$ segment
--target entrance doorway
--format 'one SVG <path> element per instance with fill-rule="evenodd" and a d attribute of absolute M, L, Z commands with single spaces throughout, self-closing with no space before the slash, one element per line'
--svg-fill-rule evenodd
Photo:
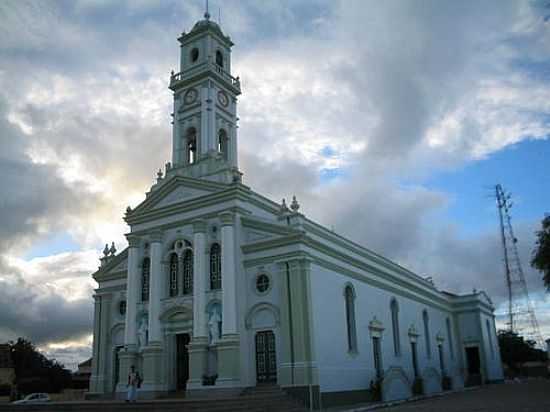
<path fill-rule="evenodd" d="M 255 338 L 256 356 L 256 369 L 257 383 L 275 383 L 277 380 L 277 365 L 276 358 L 275 337 L 273 331 L 263 331 L 257 333 Z"/>
<path fill-rule="evenodd" d="M 186 386 L 189 376 L 189 362 L 188 345 L 190 341 L 190 334 L 177 334 L 176 337 L 176 390 L 186 390 Z"/>
<path fill-rule="evenodd" d="M 481 385 L 482 381 L 481 377 L 479 348 L 476 346 L 471 347 L 466 347 L 466 356 L 468 372 L 468 376 L 466 386 L 472 386 Z"/>

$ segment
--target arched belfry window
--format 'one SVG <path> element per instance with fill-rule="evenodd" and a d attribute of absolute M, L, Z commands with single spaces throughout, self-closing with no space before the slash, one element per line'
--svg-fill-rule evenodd
<path fill-rule="evenodd" d="M 169 295 L 172 297 L 177 295 L 178 291 L 178 257 L 176 253 L 172 253 L 170 256 L 169 277 Z"/>
<path fill-rule="evenodd" d="M 357 352 L 356 322 L 355 321 L 355 309 L 354 305 L 355 297 L 355 293 L 353 287 L 350 285 L 346 285 L 344 292 L 346 316 L 347 333 L 348 349 L 349 352 Z"/>
<path fill-rule="evenodd" d="M 183 254 L 183 294 L 192 294 L 193 290 L 193 251 L 190 249 L 186 249 Z"/>
<path fill-rule="evenodd" d="M 222 277 L 221 268 L 221 248 L 218 243 L 214 243 L 211 247 L 210 252 L 210 289 L 213 290 L 217 289 L 221 289 L 221 275 Z"/>
<path fill-rule="evenodd" d="M 143 302 L 148 301 L 149 297 L 150 272 L 150 260 L 147 256 L 146 258 L 144 258 L 142 263 L 141 280 L 141 299 Z"/>
<path fill-rule="evenodd" d="M 228 160 L 228 136 L 226 131 L 222 129 L 221 129 L 218 134 L 218 150 L 222 155 L 224 160 Z"/>
<path fill-rule="evenodd" d="M 423 310 L 423 318 L 424 330 L 426 350 L 427 357 L 430 358 L 431 356 L 431 344 L 430 337 L 429 322 L 429 318 L 427 310 Z"/>
<path fill-rule="evenodd" d="M 399 318 L 399 308 L 396 298 L 392 298 L 390 305 L 392 324 L 393 339 L 395 356 L 399 356 L 401 353 L 400 341 Z"/>
<path fill-rule="evenodd" d="M 186 159 L 188 164 L 194 164 L 197 160 L 197 133 L 195 128 L 190 128 L 187 133 L 186 140 Z"/>
<path fill-rule="evenodd" d="M 223 67 L 224 63 L 223 55 L 220 50 L 217 50 L 216 53 L 216 64 L 221 67 Z"/>

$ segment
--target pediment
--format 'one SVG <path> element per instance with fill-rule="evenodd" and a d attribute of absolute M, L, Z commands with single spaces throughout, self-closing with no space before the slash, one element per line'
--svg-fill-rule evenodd
<path fill-rule="evenodd" d="M 250 230 L 250 229 L 245 231 L 245 237 L 246 243 L 250 243 L 258 241 L 263 240 L 269 239 L 274 237 L 272 233 L 269 233 L 256 230 Z"/>
<path fill-rule="evenodd" d="M 181 203 L 193 199 L 208 195 L 228 188 L 225 184 L 198 179 L 180 176 L 174 176 L 154 187 L 148 194 L 145 200 L 132 211 L 128 212 L 132 215 L 143 213 Z"/>

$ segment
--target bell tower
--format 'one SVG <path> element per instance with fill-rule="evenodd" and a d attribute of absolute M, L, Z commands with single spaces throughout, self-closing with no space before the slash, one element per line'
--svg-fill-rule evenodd
<path fill-rule="evenodd" d="M 181 52 L 180 61 L 180 72 L 171 74 L 169 87 L 174 93 L 172 157 L 172 164 L 167 174 L 179 174 L 190 177 L 207 179 L 225 183 L 229 183 L 242 180 L 238 168 L 237 133 L 237 118 L 236 114 L 237 96 L 241 94 L 239 78 L 231 76 L 231 48 L 234 44 L 229 37 L 224 34 L 218 24 L 210 20 L 210 14 L 206 12 L 203 20 L 198 21 L 188 33 L 183 32 L 179 39 Z"/>

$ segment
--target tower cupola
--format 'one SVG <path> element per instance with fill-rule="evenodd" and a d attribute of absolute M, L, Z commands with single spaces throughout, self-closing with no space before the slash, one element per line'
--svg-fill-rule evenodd
<path fill-rule="evenodd" d="M 241 174 L 238 170 L 236 98 L 241 92 L 239 78 L 231 76 L 231 48 L 234 44 L 229 37 L 225 35 L 219 25 L 211 20 L 207 11 L 203 20 L 198 21 L 188 33 L 183 32 L 178 39 L 180 46 L 180 71 L 171 75 L 169 88 L 174 92 L 173 137 L 172 165 L 170 172 L 197 178 L 203 178 L 228 183 L 240 180 Z"/>

